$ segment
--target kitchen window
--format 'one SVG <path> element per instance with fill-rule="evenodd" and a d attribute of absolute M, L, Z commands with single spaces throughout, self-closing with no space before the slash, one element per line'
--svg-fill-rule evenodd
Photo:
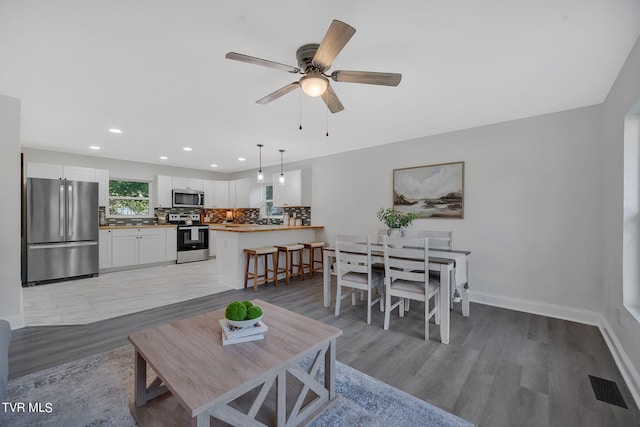
<path fill-rule="evenodd" d="M 264 195 L 265 205 L 265 210 L 262 217 L 271 218 L 281 218 L 284 212 L 282 207 L 273 207 L 273 184 L 268 184 L 264 186 L 265 191 Z"/>
<path fill-rule="evenodd" d="M 108 215 L 112 217 L 152 217 L 150 195 L 151 183 L 147 181 L 139 181 L 113 179 L 109 181 L 109 198 Z"/>

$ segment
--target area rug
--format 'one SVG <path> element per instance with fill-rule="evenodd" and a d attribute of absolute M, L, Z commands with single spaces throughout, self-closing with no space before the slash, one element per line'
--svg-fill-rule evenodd
<path fill-rule="evenodd" d="M 7 393 L 0 408 L 0 426 L 15 427 L 32 427 L 36 426 L 57 427 L 106 426 L 121 427 L 136 426 L 135 422 L 128 409 L 133 378 L 133 347 L 125 346 L 117 349 L 74 361 L 9 381 Z M 337 403 L 318 417 L 311 425 L 315 427 L 328 426 L 443 426 L 451 427 L 472 425 L 451 414 L 349 367 L 349 366 L 336 362 L 336 392 L 341 396 Z"/>

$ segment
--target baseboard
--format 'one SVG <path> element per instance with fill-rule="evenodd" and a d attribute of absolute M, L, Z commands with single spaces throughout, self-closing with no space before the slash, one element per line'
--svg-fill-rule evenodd
<path fill-rule="evenodd" d="M 640 375 L 631 362 L 613 330 L 610 326 L 604 315 L 601 315 L 600 323 L 599 327 L 603 336 L 622 375 L 635 401 L 636 405 L 640 407 Z"/>
<path fill-rule="evenodd" d="M 12 316 L 7 316 L 2 318 L 6 320 L 10 323 L 10 325 L 12 330 L 24 328 L 25 326 L 24 316 L 22 315 L 14 315 Z"/>
<path fill-rule="evenodd" d="M 507 297 L 475 291 L 471 291 L 469 297 L 472 302 L 556 318 L 596 326 L 600 329 L 602 335 L 628 387 L 637 406 L 640 406 L 640 376 L 626 354 L 617 337 L 602 313 L 562 306 Z"/>
<path fill-rule="evenodd" d="M 596 326 L 600 326 L 602 317 L 600 313 L 591 311 L 545 303 L 536 302 L 515 298 L 507 297 L 475 291 L 470 291 L 470 301 L 483 304 L 505 308 L 514 310 L 577 322 Z"/>

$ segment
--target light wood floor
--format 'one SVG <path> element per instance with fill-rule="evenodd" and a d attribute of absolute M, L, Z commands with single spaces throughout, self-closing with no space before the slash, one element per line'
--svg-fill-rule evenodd
<path fill-rule="evenodd" d="M 127 334 L 138 329 L 226 306 L 230 301 L 259 298 L 343 329 L 344 335 L 338 339 L 337 360 L 481 426 L 638 426 L 640 414 L 597 327 L 472 303 L 470 319 L 462 317 L 457 307 L 452 316 L 450 345 L 440 345 L 437 327 L 432 327 L 431 339 L 426 343 L 422 337 L 424 313 L 420 304 L 413 302 L 410 314 L 402 320 L 394 314 L 389 332 L 382 329 L 383 314 L 374 309 L 372 324 L 366 325 L 366 309 L 361 303 L 353 308 L 345 299 L 340 317 L 334 317 L 333 308 L 322 307 L 322 278 L 319 274 L 311 280 L 295 280 L 287 287 L 261 287 L 257 293 L 247 290 L 236 290 L 81 326 L 28 327 L 14 332 L 10 352 L 10 378 L 127 344 Z M 625 409 L 596 400 L 587 375 L 599 376 L 617 383 L 629 408 Z"/>

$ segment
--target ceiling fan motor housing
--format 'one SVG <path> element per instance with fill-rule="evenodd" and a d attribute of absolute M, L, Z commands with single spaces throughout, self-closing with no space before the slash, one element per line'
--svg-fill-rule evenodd
<path fill-rule="evenodd" d="M 296 57 L 298 62 L 298 67 L 306 73 L 312 69 L 323 71 L 313 64 L 312 61 L 320 45 L 316 43 L 312 44 L 308 44 L 304 45 L 297 49 L 296 53 Z"/>

